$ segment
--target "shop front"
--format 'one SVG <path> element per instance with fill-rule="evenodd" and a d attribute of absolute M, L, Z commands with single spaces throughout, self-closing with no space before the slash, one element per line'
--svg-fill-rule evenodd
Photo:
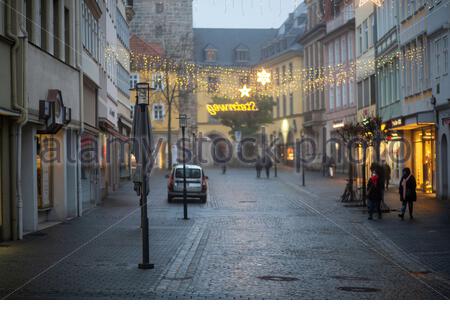
<path fill-rule="evenodd" d="M 119 147 L 119 167 L 120 177 L 121 181 L 131 178 L 131 150 L 129 140 L 131 133 L 131 125 L 130 125 L 120 118 L 119 121 L 119 134 L 126 139 L 122 142 Z"/>
<path fill-rule="evenodd" d="M 47 92 L 47 99 L 39 101 L 39 119 L 43 126 L 35 126 L 31 125 L 23 132 L 24 140 L 30 142 L 29 148 L 25 142 L 23 144 L 23 148 L 28 149 L 21 157 L 25 161 L 27 152 L 32 152 L 29 157 L 33 159 L 34 164 L 23 166 L 35 171 L 32 175 L 36 177 L 37 215 L 37 220 L 33 217 L 28 216 L 24 218 L 26 231 L 35 231 L 37 221 L 38 227 L 50 221 L 59 221 L 73 215 L 76 210 L 76 199 L 70 204 L 75 206 L 69 210 L 69 205 L 65 196 L 68 192 L 69 184 L 75 181 L 69 181 L 68 156 L 67 151 L 71 145 L 71 141 L 68 141 L 67 136 L 68 126 L 71 121 L 71 108 L 65 106 L 61 90 L 52 89 Z M 66 176 L 62 173 L 65 172 Z"/>
<path fill-rule="evenodd" d="M 283 148 L 282 160 L 284 164 L 290 167 L 293 167 L 295 163 L 295 143 L 294 134 L 292 130 L 288 133 L 287 141 Z"/>
<path fill-rule="evenodd" d="M 405 153 L 405 145 L 403 141 L 402 133 L 397 131 L 390 133 L 389 141 L 382 143 L 380 149 L 382 162 L 384 161 L 389 167 L 391 172 L 390 179 L 390 185 L 398 185 L 400 181 L 402 175 L 403 165 L 403 160 L 402 158 Z"/>
<path fill-rule="evenodd" d="M 417 181 L 417 188 L 426 193 L 436 193 L 436 181 L 435 177 L 436 159 L 435 139 L 436 131 L 434 127 L 426 127 L 419 129 L 413 130 L 412 134 L 413 142 L 413 171 Z"/>
<path fill-rule="evenodd" d="M 296 162 L 295 160 L 296 150 L 296 142 L 297 124 L 300 119 L 283 119 L 279 125 L 278 133 L 274 132 L 271 136 L 270 140 L 277 139 L 273 142 L 276 146 L 277 155 L 276 156 L 279 162 L 290 167 L 294 167 Z"/>
<path fill-rule="evenodd" d="M 439 153 L 438 151 L 439 159 L 438 165 L 439 173 L 438 172 L 439 180 L 438 195 L 440 199 L 444 199 L 446 200 L 450 199 L 450 137 L 450 108 L 441 111 L 439 119 Z"/>
<path fill-rule="evenodd" d="M 328 158 L 326 162 L 326 166 L 334 165 L 334 169 L 337 171 L 344 172 L 348 169 L 347 160 L 347 146 L 343 143 L 341 135 L 339 134 L 339 130 L 343 128 L 346 123 L 342 120 L 337 121 L 333 121 L 329 126 L 329 140 L 326 142 L 327 146 L 327 152 Z"/>
<path fill-rule="evenodd" d="M 53 207 L 53 183 L 52 183 L 54 174 L 53 169 L 53 160 L 55 156 L 54 151 L 49 151 L 54 149 L 54 142 L 52 135 L 42 134 L 38 134 L 35 136 L 36 146 L 36 161 L 37 187 L 38 209 L 38 225 L 48 221 L 50 212 Z"/>
<path fill-rule="evenodd" d="M 401 178 L 403 168 L 409 167 L 416 178 L 418 191 L 431 194 L 436 192 L 436 131 L 433 113 L 428 112 L 426 113 L 420 113 L 413 116 L 391 120 L 390 125 L 392 140 L 388 145 L 388 150 L 389 157 L 387 157 L 393 172 L 393 176 L 398 182 Z"/>
<path fill-rule="evenodd" d="M 98 135 L 87 131 L 81 135 L 81 152 L 80 156 L 81 164 L 81 194 L 83 211 L 89 210 L 97 204 L 98 194 L 99 177 L 98 154 Z"/>

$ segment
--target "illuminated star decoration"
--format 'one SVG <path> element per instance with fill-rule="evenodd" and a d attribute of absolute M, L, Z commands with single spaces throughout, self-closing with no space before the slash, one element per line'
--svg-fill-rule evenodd
<path fill-rule="evenodd" d="M 257 77 L 259 78 L 256 80 L 264 86 L 269 83 L 271 82 L 271 74 L 269 73 L 264 69 L 262 69 L 262 71 L 257 73 Z"/>
<path fill-rule="evenodd" d="M 359 3 L 359 7 L 363 6 L 365 4 L 370 1 L 376 5 L 376 6 L 381 7 L 383 5 L 383 1 L 385 0 L 360 0 Z"/>
<path fill-rule="evenodd" d="M 241 97 L 250 97 L 250 93 L 251 89 L 246 87 L 248 86 L 247 85 L 243 85 L 245 86 L 241 89 L 238 90 L 241 92 Z"/>

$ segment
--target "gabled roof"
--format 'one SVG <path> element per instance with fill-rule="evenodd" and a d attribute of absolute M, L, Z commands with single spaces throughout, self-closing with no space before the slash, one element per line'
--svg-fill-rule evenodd
<path fill-rule="evenodd" d="M 241 43 L 239 45 L 234 48 L 234 50 L 249 50 L 249 47 Z"/>
<path fill-rule="evenodd" d="M 278 30 L 274 29 L 227 29 L 205 28 L 194 28 L 194 59 L 197 64 L 206 64 L 226 66 L 231 66 L 236 65 L 235 58 L 235 49 L 241 45 L 245 45 L 245 49 L 249 49 L 249 55 L 250 61 L 244 65 L 249 65 L 249 66 L 258 64 L 261 58 L 261 49 L 264 43 L 276 36 Z M 218 51 L 218 56 L 216 62 L 206 62 L 204 54 L 205 47 L 211 45 Z"/>
<path fill-rule="evenodd" d="M 209 44 L 203 49 L 206 50 L 216 50 L 218 49 L 214 46 L 210 44 Z"/>
<path fill-rule="evenodd" d="M 164 56 L 165 53 L 163 48 L 162 47 L 159 43 L 150 43 L 143 40 L 136 35 L 133 34 L 130 39 L 130 45 L 131 51 L 135 54 L 137 54 L 149 56 Z"/>
<path fill-rule="evenodd" d="M 264 51 L 263 62 L 266 61 L 278 58 L 278 57 L 288 53 L 302 53 L 303 48 L 299 43 L 300 38 L 304 35 L 307 19 L 307 13 L 306 15 L 307 7 L 303 1 L 292 13 L 290 13 L 288 18 L 279 28 L 276 36 L 272 39 L 264 44 Z"/>

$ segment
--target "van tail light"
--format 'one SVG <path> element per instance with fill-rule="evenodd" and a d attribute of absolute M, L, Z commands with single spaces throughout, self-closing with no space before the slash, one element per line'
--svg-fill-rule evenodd
<path fill-rule="evenodd" d="M 172 174 L 169 178 L 168 187 L 169 191 L 173 191 L 174 187 L 174 179 Z"/>
<path fill-rule="evenodd" d="M 202 181 L 202 192 L 206 192 L 207 190 L 207 181 L 205 176 L 203 176 Z"/>

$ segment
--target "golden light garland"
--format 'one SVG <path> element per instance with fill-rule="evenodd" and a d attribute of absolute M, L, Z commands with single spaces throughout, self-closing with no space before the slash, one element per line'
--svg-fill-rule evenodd
<path fill-rule="evenodd" d="M 222 96 L 235 99 L 240 97 L 239 90 L 245 85 L 252 91 L 261 95 L 278 96 L 291 93 L 299 90 L 306 94 L 319 90 L 320 91 L 326 90 L 330 85 L 337 85 L 356 80 L 356 73 L 360 77 L 374 73 L 375 67 L 377 67 L 376 77 L 387 66 L 391 70 L 404 68 L 405 64 L 413 62 L 423 64 L 424 48 L 418 48 L 407 48 L 403 53 L 399 50 L 375 60 L 371 59 L 353 61 L 348 64 L 329 65 L 318 68 L 296 68 L 284 75 L 279 75 L 275 72 L 269 72 L 265 69 L 271 70 L 269 66 L 256 66 L 252 67 L 234 66 L 217 66 L 197 64 L 183 61 L 179 62 L 169 58 L 158 56 L 149 56 L 133 52 L 129 53 L 125 50 L 104 50 L 107 56 L 131 61 L 132 71 L 142 73 L 150 82 L 152 74 L 157 72 L 170 75 L 169 83 L 176 83 L 181 89 L 190 90 L 194 92 L 207 92 L 212 94 L 216 93 Z M 210 84 L 210 78 L 217 78 L 217 83 Z"/>

